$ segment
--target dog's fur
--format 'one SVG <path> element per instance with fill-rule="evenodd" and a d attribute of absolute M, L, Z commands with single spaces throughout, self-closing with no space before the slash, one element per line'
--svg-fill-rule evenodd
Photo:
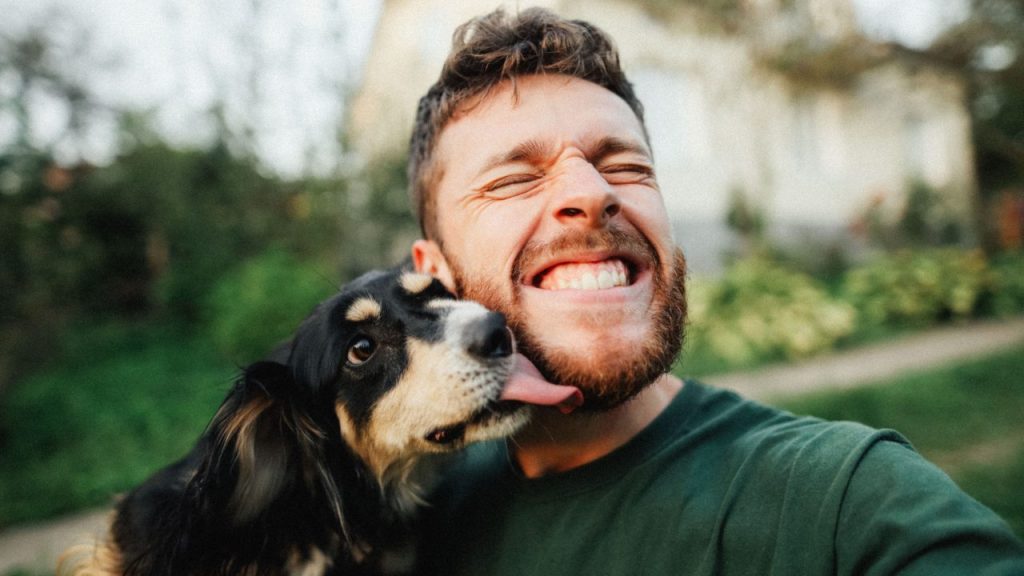
<path fill-rule="evenodd" d="M 158 472 L 117 505 L 108 539 L 85 551 L 69 555 L 62 566 L 63 573 L 187 576 L 235 575 L 300 575 L 402 573 L 409 570 L 410 528 L 441 455 L 474 441 L 512 434 L 527 418 L 524 405 L 499 401 L 499 394 L 513 367 L 512 344 L 502 317 L 471 302 L 456 301 L 439 282 L 427 276 L 397 269 L 366 274 L 317 307 L 299 328 L 289 346 L 273 358 L 246 367 L 190 455 Z"/>

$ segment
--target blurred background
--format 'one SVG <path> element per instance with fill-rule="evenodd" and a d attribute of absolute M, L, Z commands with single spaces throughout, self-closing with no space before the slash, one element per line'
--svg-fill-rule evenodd
<path fill-rule="evenodd" d="M 41 522 L 96 509 L 188 449 L 218 405 L 237 370 L 289 334 L 315 303 L 364 270 L 397 263 L 417 234 L 405 197 L 404 152 L 417 99 L 437 76 L 455 25 L 499 5 L 490 1 L 401 0 L 199 1 L 0 1 L 0 574 L 38 573 L 40 558 L 3 562 L 4 538 Z M 627 70 L 645 106 L 666 206 L 691 266 L 691 322 L 679 375 L 756 381 L 770 370 L 805 368 L 868 350 L 895 349 L 934 333 L 954 342 L 996 325 L 1018 336 L 953 362 L 936 359 L 882 380 L 834 391 L 827 373 L 802 391 L 761 398 L 794 411 L 897 429 L 976 497 L 995 509 L 1024 535 L 1024 323 L 1024 4 L 1017 0 L 545 0 L 531 3 L 594 22 L 616 38 Z"/>

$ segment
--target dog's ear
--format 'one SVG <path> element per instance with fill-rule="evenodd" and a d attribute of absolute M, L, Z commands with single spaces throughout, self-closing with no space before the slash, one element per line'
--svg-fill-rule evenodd
<path fill-rule="evenodd" d="M 325 467 L 331 439 L 327 423 L 317 421 L 310 401 L 293 381 L 289 367 L 276 362 L 266 361 L 251 365 L 239 376 L 193 452 L 174 469 L 174 478 L 184 477 L 183 493 L 172 495 L 175 502 L 163 503 L 170 496 L 163 486 L 155 485 L 147 497 L 133 492 L 127 498 L 146 498 L 155 502 L 160 512 L 146 515 L 148 538 L 137 555 L 125 559 L 125 576 L 152 576 L 252 574 L 254 565 L 283 566 L 295 548 L 267 542 L 289 542 L 303 535 L 301 526 L 312 518 L 336 522 L 342 531 L 341 498 L 334 477 Z"/>
<path fill-rule="evenodd" d="M 336 337 L 336 327 L 340 319 L 336 317 L 340 310 L 334 306 L 336 297 L 319 304 L 309 316 L 302 322 L 293 338 L 288 360 L 295 383 L 305 391 L 315 396 L 324 393 L 324 387 L 336 377 L 341 362 L 343 345 Z"/>
<path fill-rule="evenodd" d="M 208 459 L 200 467 L 196 479 L 207 488 L 220 487 L 212 491 L 221 495 L 220 505 L 233 525 L 239 525 L 252 521 L 268 511 L 269 507 L 288 490 L 314 488 L 298 486 L 304 482 L 323 480 L 310 478 L 310 462 L 318 458 L 323 449 L 326 433 L 311 417 L 301 389 L 293 384 L 290 370 L 285 365 L 275 362 L 258 362 L 245 370 L 215 416 L 207 433 L 207 438 L 212 444 Z"/>
<path fill-rule="evenodd" d="M 287 422 L 289 401 L 286 393 L 288 372 L 283 365 L 271 362 L 262 362 L 247 368 L 213 420 L 210 434 L 215 447 L 211 454 L 218 465 L 226 465 L 233 469 L 235 481 L 228 504 L 227 512 L 233 523 L 240 524 L 251 520 L 266 508 L 286 485 L 292 458 L 288 440 L 282 436 L 290 427 Z"/>

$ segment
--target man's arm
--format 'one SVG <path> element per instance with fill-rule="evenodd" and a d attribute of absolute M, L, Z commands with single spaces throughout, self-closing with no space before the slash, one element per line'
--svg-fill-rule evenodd
<path fill-rule="evenodd" d="M 836 534 L 837 573 L 843 575 L 917 574 L 930 576 L 941 575 L 1024 575 L 1024 545 L 996 514 L 961 491 L 949 477 L 905 445 L 890 441 L 880 441 L 867 451 L 854 472 L 842 502 Z"/>

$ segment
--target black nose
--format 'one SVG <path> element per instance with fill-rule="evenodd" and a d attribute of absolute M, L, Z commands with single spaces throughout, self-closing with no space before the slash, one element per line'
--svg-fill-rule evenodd
<path fill-rule="evenodd" d="M 466 341 L 468 351 L 473 355 L 484 359 L 506 357 L 513 353 L 513 346 L 511 333 L 508 329 L 503 315 L 495 312 L 489 312 L 481 319 L 470 324 L 466 329 Z"/>

